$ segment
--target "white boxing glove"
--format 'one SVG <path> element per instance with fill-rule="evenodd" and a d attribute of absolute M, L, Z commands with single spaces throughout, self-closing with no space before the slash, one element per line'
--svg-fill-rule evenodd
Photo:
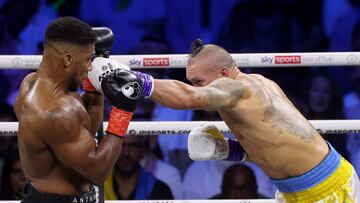
<path fill-rule="evenodd" d="M 246 153 L 240 144 L 236 139 L 229 139 L 224 137 L 224 136 L 215 125 L 208 123 L 194 128 L 190 133 L 188 137 L 188 149 L 189 157 L 193 160 L 216 160 L 239 161 L 244 161 L 246 157 Z"/>
<path fill-rule="evenodd" d="M 104 77 L 108 75 L 113 71 L 117 69 L 123 69 L 130 70 L 129 66 L 114 59 L 100 57 L 96 57 L 93 61 L 92 64 L 92 68 L 88 73 L 88 77 L 91 83 L 95 88 L 98 92 L 103 93 L 103 92 L 101 88 L 101 82 Z"/>
<path fill-rule="evenodd" d="M 227 158 L 229 154 L 229 149 L 228 142 L 216 126 L 212 124 L 203 124 L 194 128 L 190 133 L 188 137 L 188 151 L 189 155 L 192 160 L 222 160 Z"/>

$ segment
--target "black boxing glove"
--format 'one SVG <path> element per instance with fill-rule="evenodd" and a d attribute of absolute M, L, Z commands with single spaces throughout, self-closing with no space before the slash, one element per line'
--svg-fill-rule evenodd
<path fill-rule="evenodd" d="M 109 75 L 104 78 L 101 82 L 101 87 L 104 94 L 108 99 L 113 106 L 111 111 L 107 129 L 106 132 L 121 137 L 126 134 L 127 128 L 131 119 L 139 98 L 140 98 L 143 86 L 142 80 L 130 71 L 122 69 L 117 69 Z"/>
<path fill-rule="evenodd" d="M 96 54 L 97 56 L 101 56 L 107 58 L 109 57 L 109 52 L 114 42 L 114 35 L 111 29 L 110 29 L 106 27 L 93 27 L 92 29 L 94 30 L 97 36 L 95 47 Z"/>
<path fill-rule="evenodd" d="M 114 36 L 110 28 L 104 27 L 92 27 L 93 31 L 95 32 L 97 36 L 96 40 L 95 45 L 96 56 L 99 56 L 107 58 L 109 57 L 109 52 L 113 44 L 114 40 Z M 83 81 L 82 86 L 84 91 L 90 93 L 99 93 L 99 92 L 93 85 L 89 78 L 85 78 Z"/>

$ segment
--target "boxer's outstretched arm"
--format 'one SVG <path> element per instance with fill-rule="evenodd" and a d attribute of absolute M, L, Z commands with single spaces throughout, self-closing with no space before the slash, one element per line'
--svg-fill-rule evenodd
<path fill-rule="evenodd" d="M 217 110 L 235 105 L 239 100 L 247 95 L 248 89 L 242 82 L 234 80 L 227 78 L 221 78 L 214 81 L 207 86 L 203 87 L 194 87 L 180 81 L 174 80 L 170 80 L 154 79 L 154 88 L 150 98 L 154 101 L 170 108 L 179 109 L 192 109 L 213 110 Z"/>

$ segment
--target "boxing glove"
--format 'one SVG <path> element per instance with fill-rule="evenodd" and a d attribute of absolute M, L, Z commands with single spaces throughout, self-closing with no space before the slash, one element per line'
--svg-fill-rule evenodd
<path fill-rule="evenodd" d="M 104 94 L 108 99 L 112 106 L 112 111 L 111 109 L 108 125 L 106 132 L 121 137 L 126 133 L 129 123 L 131 119 L 139 98 L 140 98 L 142 89 L 142 80 L 130 71 L 122 69 L 116 69 L 111 73 L 104 78 L 101 82 L 101 88 Z"/>
<path fill-rule="evenodd" d="M 114 59 L 105 58 L 101 57 L 96 57 L 92 62 L 92 68 L 88 73 L 88 77 L 91 83 L 98 92 L 103 93 L 102 89 L 101 88 L 101 82 L 104 78 L 112 73 L 117 69 L 121 69 L 130 70 L 130 67 L 125 64 L 121 63 L 118 61 Z"/>
<path fill-rule="evenodd" d="M 194 128 L 190 133 L 188 137 L 188 149 L 189 157 L 193 160 L 217 160 L 240 161 L 245 161 L 245 153 L 238 140 L 225 138 L 223 135 L 215 125 L 208 123 Z"/>
<path fill-rule="evenodd" d="M 141 72 L 133 71 L 138 77 L 142 79 L 143 83 L 143 89 L 141 95 L 142 96 L 146 98 L 150 97 L 153 91 L 154 85 L 154 80 L 152 76 Z"/>
<path fill-rule="evenodd" d="M 93 32 L 94 30 L 97 36 L 95 46 L 96 55 L 99 56 L 101 56 L 107 58 L 109 57 L 109 53 L 112 46 L 114 42 L 114 36 L 112 30 L 106 27 L 93 27 Z"/>
<path fill-rule="evenodd" d="M 96 34 L 97 36 L 95 44 L 96 56 L 99 56 L 108 58 L 109 56 L 109 52 L 113 44 L 114 40 L 114 36 L 111 30 L 111 29 L 104 27 L 94 27 L 93 30 Z M 90 78 L 84 78 L 82 86 L 84 91 L 87 92 L 95 93 L 99 93 L 99 91 L 94 87 L 89 79 Z"/>

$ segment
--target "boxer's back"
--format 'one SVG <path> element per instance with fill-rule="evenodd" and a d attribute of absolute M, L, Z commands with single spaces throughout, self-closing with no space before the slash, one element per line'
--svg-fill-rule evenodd
<path fill-rule="evenodd" d="M 298 176 L 310 170 L 323 160 L 328 151 L 328 146 L 317 132 L 293 105 L 280 88 L 273 82 L 259 75 L 253 74 L 241 74 L 237 84 L 236 80 L 226 79 L 217 83 L 223 83 L 225 91 L 230 91 L 241 86 L 244 92 L 240 99 L 233 105 L 228 108 L 219 110 L 220 115 L 240 142 L 249 156 L 250 160 L 256 163 L 271 177 L 279 179 L 285 178 L 291 176 Z M 235 88 L 225 88 L 227 81 Z M 227 95 L 237 95 L 234 93 Z"/>
<path fill-rule="evenodd" d="M 46 86 L 37 79 L 35 74 L 31 74 L 24 79 L 21 85 L 19 95 L 14 106 L 19 122 L 19 135 L 18 139 L 19 143 L 21 160 L 24 167 L 24 171 L 31 184 L 39 190 L 43 192 L 53 193 L 72 194 L 88 190 L 88 184 L 82 184 L 83 180 L 79 180 L 78 175 L 73 174 L 74 172 L 70 169 L 65 168 L 57 159 L 52 151 L 51 146 L 48 145 L 48 139 L 54 139 L 50 133 L 55 130 L 56 121 L 51 122 L 48 115 L 57 110 L 61 113 L 62 108 L 66 108 L 70 111 L 78 111 L 82 118 L 86 118 L 85 112 L 80 112 L 82 111 L 80 103 L 72 96 L 55 97 L 48 91 Z M 79 125 L 82 124 L 80 120 Z"/>

